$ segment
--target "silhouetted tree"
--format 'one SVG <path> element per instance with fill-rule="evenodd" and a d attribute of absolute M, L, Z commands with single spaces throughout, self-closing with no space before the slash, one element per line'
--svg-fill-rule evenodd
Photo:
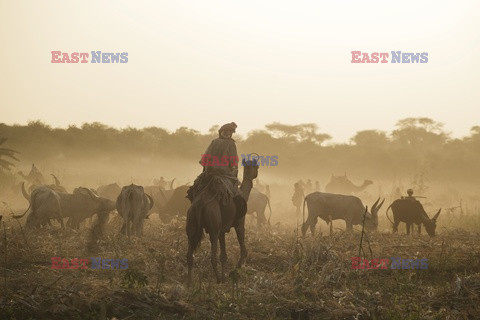
<path fill-rule="evenodd" d="M 428 146 L 429 148 L 436 147 L 445 143 L 449 136 L 443 130 L 443 124 L 428 118 L 406 118 L 397 122 L 396 127 L 398 128 L 391 133 L 394 140 L 405 146 L 410 146 L 421 149 Z"/>
<path fill-rule="evenodd" d="M 366 130 L 357 132 L 355 136 L 350 140 L 360 147 L 366 146 L 367 147 L 383 147 L 389 143 L 389 140 L 386 133 L 382 131 L 372 130 Z"/>
<path fill-rule="evenodd" d="M 278 122 L 274 122 L 265 126 L 267 130 L 271 132 L 274 137 L 279 137 L 284 139 L 290 142 L 311 142 L 320 145 L 327 140 L 331 139 L 330 135 L 323 133 L 317 133 L 318 127 L 315 123 L 308 123 L 296 125 L 291 125 L 283 124 Z"/>

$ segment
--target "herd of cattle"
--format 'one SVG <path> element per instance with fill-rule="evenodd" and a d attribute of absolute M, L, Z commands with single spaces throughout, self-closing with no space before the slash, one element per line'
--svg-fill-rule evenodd
<path fill-rule="evenodd" d="M 116 210 L 124 221 L 121 231 L 124 234 L 142 236 L 144 220 L 152 213 L 158 213 L 162 221 L 168 222 L 176 215 L 185 216 L 191 203 L 186 197 L 189 186 L 185 185 L 173 188 L 174 178 L 168 189 L 156 185 L 143 187 L 132 184 L 122 188 L 116 183 L 100 186 L 96 190 L 82 187 L 77 188 L 70 194 L 53 174 L 55 184 L 45 185 L 31 185 L 28 193 L 23 182 L 21 188 L 23 196 L 29 201 L 30 205 L 25 214 L 13 217 L 20 218 L 28 213 L 26 227 L 37 227 L 51 225 L 51 220 L 57 220 L 64 228 L 64 219 L 69 218 L 65 227 L 78 229 L 83 221 L 90 219 L 95 215 L 108 221 L 109 213 Z M 335 220 L 345 220 L 347 231 L 351 231 L 354 225 L 364 224 L 366 230 L 375 231 L 378 226 L 378 213 L 385 200 L 380 202 L 380 198 L 373 204 L 370 211 L 357 196 L 317 192 L 306 195 L 303 202 L 304 220 L 301 231 L 304 236 L 309 228 L 314 235 L 318 217 L 331 224 Z M 393 232 L 397 232 L 399 223 L 405 222 L 408 235 L 414 224 L 418 225 L 418 230 L 420 234 L 422 223 L 430 236 L 435 236 L 436 221 L 441 210 L 436 213 L 434 217 L 430 219 L 419 201 L 408 199 L 396 199 L 386 210 L 392 209 L 393 215 Z M 247 213 L 256 213 L 257 225 L 269 224 L 272 211 L 268 196 L 253 188 L 247 203 L 248 209 Z M 265 214 L 267 205 L 270 211 L 270 216 L 267 221 Z M 305 221 L 305 204 L 309 213 Z"/>
<path fill-rule="evenodd" d="M 162 221 L 168 222 L 175 216 L 185 216 L 191 203 L 186 197 L 189 186 L 185 185 L 173 188 L 173 180 L 169 188 L 163 188 L 157 185 L 147 186 L 129 185 L 121 187 L 116 183 L 101 186 L 96 189 L 81 187 L 75 188 L 71 194 L 61 185 L 58 179 L 54 176 L 55 184 L 43 185 L 30 185 L 26 191 L 25 183 L 21 183 L 22 194 L 29 203 L 29 207 L 23 214 L 13 216 L 17 219 L 21 218 L 27 214 L 26 228 L 34 228 L 51 225 L 51 220 L 57 220 L 64 229 L 64 220 L 68 219 L 66 223 L 67 228 L 79 229 L 81 223 L 97 215 L 99 219 L 108 221 L 109 215 L 115 209 L 123 219 L 122 234 L 142 236 L 144 220 L 154 213 L 158 213 Z M 269 198 L 263 193 L 253 190 L 248 202 L 248 213 L 256 213 L 257 220 L 259 225 L 267 223 L 265 213 L 267 206 L 270 210 L 269 222 L 272 213 Z"/>
<path fill-rule="evenodd" d="M 78 229 L 83 221 L 97 215 L 98 220 L 102 223 L 108 222 L 110 212 L 116 210 L 123 221 L 120 232 L 130 238 L 131 235 L 142 237 L 144 221 L 153 213 L 157 212 L 162 220 L 169 220 L 175 215 L 186 216 L 186 231 L 188 238 L 187 262 L 188 266 L 188 277 L 191 281 L 194 252 L 198 247 L 203 236 L 203 230 L 209 233 L 212 253 L 211 258 L 212 266 L 219 282 L 223 281 L 226 261 L 225 234 L 234 226 L 241 251 L 238 267 L 242 265 L 247 255 L 245 244 L 245 214 L 256 212 L 257 224 L 270 224 L 270 218 L 266 219 L 265 212 L 267 204 L 271 211 L 269 197 L 253 188 L 253 181 L 258 175 L 258 166 L 255 161 L 249 162 L 244 167 L 244 180 L 239 188 L 243 201 L 215 206 L 210 201 L 216 197 L 216 191 L 209 191 L 198 198 L 187 197 L 189 186 L 185 184 L 173 189 L 173 180 L 169 190 L 158 185 L 145 187 L 132 184 L 121 187 L 115 183 L 93 189 L 78 187 L 69 194 L 54 175 L 55 185 L 31 185 L 28 193 L 23 182 L 20 189 L 30 205 L 24 214 L 13 217 L 18 219 L 28 214 L 25 227 L 32 228 L 51 225 L 51 220 L 57 220 L 64 229 L 64 218 L 69 218 L 65 227 Z M 302 236 L 310 229 L 313 235 L 319 217 L 329 224 L 332 232 L 333 220 L 345 220 L 347 231 L 353 231 L 353 225 L 362 225 L 366 230 L 375 231 L 378 227 L 378 213 L 385 201 L 378 198 L 369 210 L 357 196 L 331 193 L 313 192 L 304 197 L 303 202 L 304 221 L 302 227 Z M 423 224 L 428 234 L 434 237 L 436 225 L 440 210 L 430 219 L 419 201 L 412 197 L 396 199 L 387 209 L 387 213 L 392 208 L 393 216 L 393 231 L 397 233 L 399 222 L 405 222 L 408 234 L 413 224 L 417 224 L 419 233 Z M 217 270 L 217 242 L 220 242 L 220 251 L 221 271 Z M 305 221 L 305 204 L 308 209 L 308 215 Z"/>

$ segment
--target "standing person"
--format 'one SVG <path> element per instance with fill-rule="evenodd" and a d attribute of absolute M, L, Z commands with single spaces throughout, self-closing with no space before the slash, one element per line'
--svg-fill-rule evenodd
<path fill-rule="evenodd" d="M 304 190 L 300 183 L 298 183 L 298 182 L 294 184 L 294 193 L 292 197 L 292 202 L 295 207 L 296 207 L 296 210 L 297 218 L 300 213 L 300 208 L 302 204 L 302 202 L 304 198 Z"/>
<path fill-rule="evenodd" d="M 164 190 L 166 189 L 166 181 L 165 181 L 163 176 L 161 176 L 160 179 L 154 179 L 154 184 L 158 186 L 160 188 Z"/>
<path fill-rule="evenodd" d="M 315 192 L 320 192 L 320 185 L 318 180 L 316 181 L 315 182 Z"/>
<path fill-rule="evenodd" d="M 305 183 L 302 179 L 298 181 L 299 187 L 303 189 L 301 190 L 305 190 L 306 183 L 305 185 Z"/>
<path fill-rule="evenodd" d="M 393 194 L 393 198 L 395 199 L 399 199 L 402 198 L 400 189 L 398 186 Z"/>

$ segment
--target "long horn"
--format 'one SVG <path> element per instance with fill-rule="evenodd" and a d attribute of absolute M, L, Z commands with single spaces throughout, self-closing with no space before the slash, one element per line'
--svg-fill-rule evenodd
<path fill-rule="evenodd" d="M 61 186 L 60 182 L 57 177 L 53 174 L 51 174 L 55 181 L 55 185 L 58 187 Z"/>
<path fill-rule="evenodd" d="M 436 221 L 437 220 L 439 215 L 441 211 L 441 207 L 432 219 L 434 221 Z"/>
<path fill-rule="evenodd" d="M 173 190 L 173 184 L 176 178 L 175 178 L 171 181 L 170 186 L 170 190 Z"/>
<path fill-rule="evenodd" d="M 23 181 L 22 184 L 22 193 L 25 198 L 30 202 L 31 197 L 27 192 L 25 189 L 25 185 L 24 187 L 25 183 Z"/>
<path fill-rule="evenodd" d="M 373 205 L 371 209 L 372 213 L 374 212 L 378 203 L 380 199 L 380 196 L 375 203 Z"/>
<path fill-rule="evenodd" d="M 378 212 L 381 208 L 384 203 L 385 199 L 386 198 L 384 198 L 381 203 L 376 206 L 375 208 L 375 212 Z"/>

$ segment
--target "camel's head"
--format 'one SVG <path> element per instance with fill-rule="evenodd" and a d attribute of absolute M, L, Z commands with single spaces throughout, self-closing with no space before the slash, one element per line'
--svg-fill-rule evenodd
<path fill-rule="evenodd" d="M 244 177 L 248 178 L 250 180 L 257 178 L 258 174 L 258 168 L 259 168 L 257 159 L 248 160 L 244 159 L 242 161 L 242 165 L 244 168 Z"/>

